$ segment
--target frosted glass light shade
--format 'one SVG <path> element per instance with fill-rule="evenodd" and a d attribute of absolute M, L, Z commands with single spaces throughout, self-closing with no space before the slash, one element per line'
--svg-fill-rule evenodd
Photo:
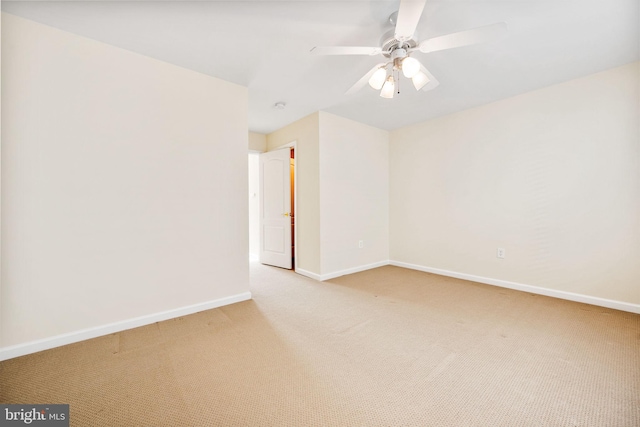
<path fill-rule="evenodd" d="M 413 76 L 412 80 L 414 87 L 418 90 L 422 89 L 430 80 L 428 76 L 422 72 L 420 71 L 415 75 Z"/>
<path fill-rule="evenodd" d="M 380 94 L 381 97 L 386 98 L 388 99 L 393 98 L 395 88 L 395 84 L 392 76 L 389 76 L 382 87 Z"/>
<path fill-rule="evenodd" d="M 380 90 L 385 82 L 386 76 L 386 72 L 385 68 L 379 68 L 379 69 L 375 71 L 369 80 L 369 84 L 372 88 L 376 90 Z"/>
<path fill-rule="evenodd" d="M 412 78 L 420 72 L 421 65 L 419 61 L 414 58 L 410 57 L 405 57 L 402 62 L 402 71 L 404 76 L 408 78 Z"/>

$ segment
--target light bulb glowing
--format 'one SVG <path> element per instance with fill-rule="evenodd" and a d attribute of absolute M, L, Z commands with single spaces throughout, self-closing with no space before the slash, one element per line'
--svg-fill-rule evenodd
<path fill-rule="evenodd" d="M 386 71 L 384 67 L 376 70 L 373 74 L 369 80 L 369 84 L 372 88 L 376 90 L 380 90 L 385 82 L 386 76 Z"/>
<path fill-rule="evenodd" d="M 412 77 L 412 81 L 414 86 L 416 90 L 419 90 L 423 88 L 430 81 L 429 77 L 425 74 L 423 72 L 419 71 L 417 74 Z"/>
<path fill-rule="evenodd" d="M 407 57 L 402 60 L 402 71 L 404 76 L 408 78 L 412 78 L 420 72 L 421 65 L 419 61 L 411 57 Z"/>
<path fill-rule="evenodd" d="M 393 98 L 395 87 L 395 85 L 394 80 L 392 76 L 388 76 L 388 77 L 385 82 L 380 93 L 381 97 L 389 99 Z"/>

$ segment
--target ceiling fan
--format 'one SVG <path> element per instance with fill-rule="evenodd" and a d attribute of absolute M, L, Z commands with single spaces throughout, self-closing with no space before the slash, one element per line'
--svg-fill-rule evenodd
<path fill-rule="evenodd" d="M 384 98 L 392 98 L 397 87 L 400 71 L 406 77 L 411 79 L 416 90 L 431 90 L 440 84 L 435 78 L 418 60 L 411 56 L 414 52 L 427 53 L 485 42 L 499 38 L 507 32 L 507 25 L 503 22 L 440 36 L 420 41 L 416 40 L 415 32 L 427 0 L 401 0 L 399 10 L 390 16 L 389 21 L 394 27 L 383 35 L 380 42 L 380 47 L 336 46 L 329 47 L 317 46 L 311 49 L 311 53 L 315 55 L 368 55 L 372 56 L 381 55 L 385 57 L 386 61 L 376 65 L 351 87 L 345 94 L 349 95 L 355 93 L 368 83 L 373 89 L 381 91 L 380 96 Z"/>

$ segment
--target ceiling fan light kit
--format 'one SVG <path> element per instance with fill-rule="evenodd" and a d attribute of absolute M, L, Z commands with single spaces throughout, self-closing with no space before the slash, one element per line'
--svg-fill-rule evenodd
<path fill-rule="evenodd" d="M 412 78 L 420 72 L 421 65 L 419 61 L 414 58 L 408 56 L 402 60 L 401 66 L 403 74 L 406 78 Z"/>
<path fill-rule="evenodd" d="M 383 86 L 386 80 L 387 73 L 386 71 L 386 67 L 379 67 L 373 74 L 369 80 L 369 84 L 372 88 L 376 90 L 380 90 Z"/>
<path fill-rule="evenodd" d="M 427 75 L 420 71 L 417 74 L 412 77 L 412 82 L 416 90 L 421 90 L 425 85 L 429 83 L 430 79 Z"/>
<path fill-rule="evenodd" d="M 381 97 L 389 99 L 393 98 L 395 89 L 395 83 L 392 75 L 389 75 L 386 80 L 384 84 L 380 93 Z"/>
<path fill-rule="evenodd" d="M 389 21 L 395 28 L 385 33 L 382 38 L 380 47 L 359 47 L 351 46 L 329 47 L 314 47 L 310 53 L 317 55 L 366 55 L 373 56 L 381 54 L 390 61 L 376 65 L 345 93 L 352 94 L 359 90 L 368 83 L 374 90 L 381 90 L 380 96 L 384 98 L 392 98 L 398 82 L 393 78 L 394 73 L 399 77 L 400 70 L 406 78 L 410 78 L 416 90 L 431 90 L 438 86 L 439 82 L 435 78 L 417 59 L 410 56 L 412 52 L 425 53 L 471 45 L 494 40 L 506 34 L 507 30 L 506 23 L 502 22 L 419 41 L 415 40 L 415 32 L 427 0 L 401 0 L 399 10 L 390 16 Z M 388 65 L 392 66 L 391 71 L 387 73 Z"/>
<path fill-rule="evenodd" d="M 414 82 L 414 87 L 419 91 L 430 80 L 425 74 L 421 72 L 422 64 L 416 59 L 408 56 L 406 48 L 397 48 L 390 55 L 392 60 L 378 67 L 373 73 L 368 81 L 369 85 L 375 90 L 382 90 L 380 94 L 381 97 L 389 99 L 393 97 L 393 90 L 395 90 L 398 76 L 400 70 L 405 77 L 412 79 L 417 76 L 417 78 Z M 391 73 L 387 73 L 387 67 L 392 64 Z M 394 89 L 388 89 L 392 86 Z M 395 79 L 394 74 L 397 76 Z"/>

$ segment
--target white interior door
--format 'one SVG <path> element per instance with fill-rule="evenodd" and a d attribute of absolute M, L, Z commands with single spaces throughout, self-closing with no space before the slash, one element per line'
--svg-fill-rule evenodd
<path fill-rule="evenodd" d="M 260 263 L 271 265 L 288 269 L 292 268 L 291 220 L 290 159 L 290 148 L 260 154 L 260 230 L 261 234 L 260 245 Z"/>

